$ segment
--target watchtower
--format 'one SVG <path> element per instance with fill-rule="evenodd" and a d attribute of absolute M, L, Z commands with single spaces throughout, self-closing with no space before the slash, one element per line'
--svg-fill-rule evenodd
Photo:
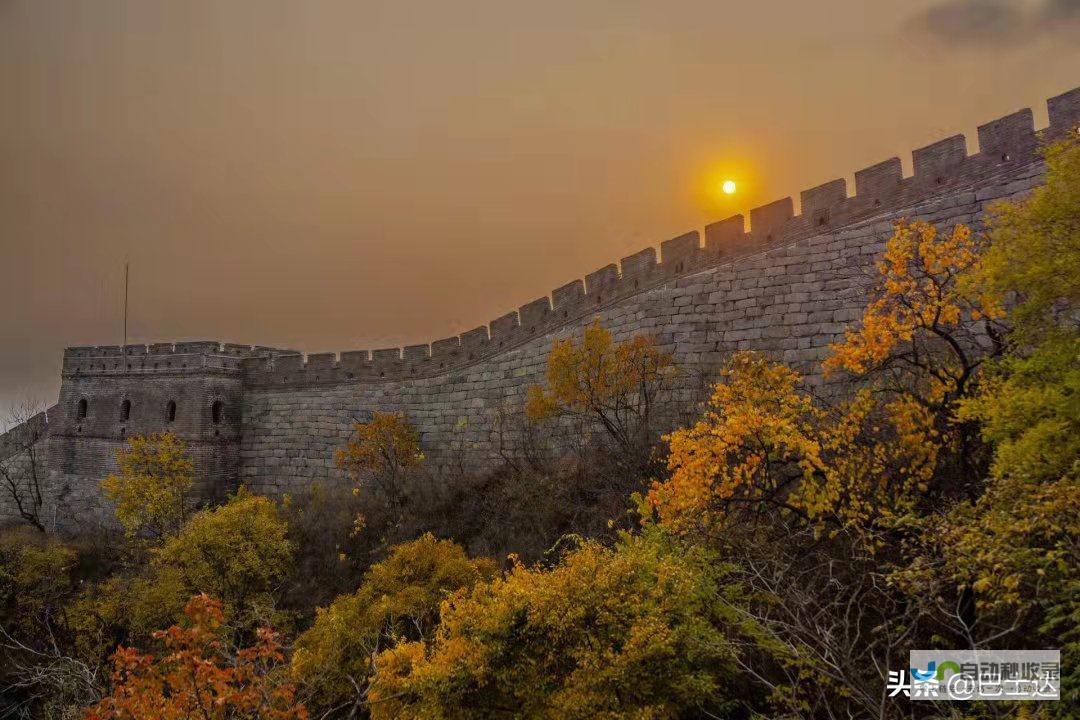
<path fill-rule="evenodd" d="M 185 442 L 195 466 L 194 497 L 200 501 L 220 500 L 238 485 L 243 390 L 241 360 L 260 351 L 249 346 L 204 341 L 146 345 L 73 347 L 65 351 L 59 401 L 52 424 L 48 457 L 50 476 L 64 488 L 62 494 L 79 506 L 78 499 L 98 497 L 98 482 L 116 469 L 115 453 L 131 436 L 169 431 Z"/>

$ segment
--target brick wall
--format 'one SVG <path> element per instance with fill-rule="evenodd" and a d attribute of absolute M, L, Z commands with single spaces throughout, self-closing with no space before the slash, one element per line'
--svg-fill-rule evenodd
<path fill-rule="evenodd" d="M 988 202 L 1020 196 L 1041 182 L 1042 166 L 1036 163 L 1015 168 L 977 186 L 955 190 L 924 202 L 668 280 L 643 291 L 594 308 L 548 332 L 446 372 L 414 377 L 341 379 L 324 360 L 319 378 L 299 363 L 275 372 L 253 372 L 244 391 L 241 481 L 263 493 L 295 492 L 315 481 L 332 482 L 344 480 L 332 461 L 333 451 L 349 440 L 353 418 L 367 419 L 372 411 L 404 411 L 420 432 L 426 456 L 433 462 L 481 469 L 500 463 L 499 448 L 494 425 L 501 409 L 520 412 L 528 385 L 542 381 L 546 357 L 554 339 L 578 335 L 595 317 L 620 340 L 642 333 L 652 334 L 684 370 L 684 382 L 672 398 L 676 406 L 695 397 L 694 380 L 712 373 L 734 349 L 757 349 L 790 364 L 804 374 L 809 385 L 822 385 L 818 365 L 830 343 L 840 339 L 845 325 L 860 318 L 874 261 L 891 233 L 894 218 L 922 218 L 948 227 L 956 223 L 978 224 Z"/>
<path fill-rule="evenodd" d="M 195 458 L 199 496 L 214 501 L 241 482 L 265 494 L 299 490 L 316 481 L 342 481 L 332 453 L 350 438 L 352 422 L 369 418 L 372 411 L 404 411 L 418 430 L 430 463 L 482 471 L 500 462 L 500 453 L 515 454 L 514 437 L 496 433 L 497 418 L 504 412 L 520 414 L 527 386 L 542 380 L 545 360 L 555 338 L 575 336 L 596 318 L 620 340 L 649 332 L 684 371 L 666 406 L 669 421 L 699 398 L 702 385 L 735 349 L 757 349 L 792 365 L 823 393 L 843 391 L 823 385 L 818 365 L 829 347 L 862 312 L 875 260 L 898 217 L 922 218 L 946 227 L 959 222 L 978 226 L 989 202 L 1020 197 L 1040 183 L 1044 169 L 1037 153 L 1038 145 L 1076 131 L 1080 120 L 1080 88 L 1047 101 L 1050 125 L 1036 133 L 1030 110 L 1019 111 L 978 127 L 978 152 L 967 155 L 968 142 L 959 134 L 913 152 L 914 175 L 904 178 L 900 160 L 895 157 L 854 173 L 854 196 L 843 178 L 801 192 L 798 214 L 790 197 L 750 211 L 750 228 L 739 215 L 630 255 L 461 335 L 411 347 L 302 355 L 293 351 L 212 341 L 70 348 L 65 353 L 62 389 L 41 442 L 49 472 L 49 514 L 70 528 L 109 514 L 98 493 L 98 482 L 115 468 L 113 454 L 130 434 L 171 430 L 187 441 Z M 0 436 L 0 462 L 21 463 L 6 440 L 17 435 Z M 10 502 L 0 495 L 0 523 L 11 516 Z M 220 422 L 214 422 L 214 403 L 223 405 Z M 177 417 L 167 419 L 170 402 L 176 402 Z"/>

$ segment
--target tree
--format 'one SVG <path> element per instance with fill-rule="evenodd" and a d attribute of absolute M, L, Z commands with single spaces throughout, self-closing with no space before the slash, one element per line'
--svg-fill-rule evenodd
<path fill-rule="evenodd" d="M 46 485 L 46 470 L 42 455 L 41 441 L 46 430 L 46 423 L 39 404 L 27 400 L 12 406 L 6 419 L 11 429 L 0 438 L 0 489 L 10 500 L 20 519 L 42 533 L 47 531 L 43 515 Z"/>
<path fill-rule="evenodd" d="M 19 717 L 54 717 L 99 697 L 102 676 L 96 658 L 84 658 L 73 652 L 69 640 L 69 604 L 77 588 L 76 572 L 80 559 L 75 549 L 50 536 L 23 527 L 0 534 L 0 693 L 5 711 Z"/>
<path fill-rule="evenodd" d="M 1047 149 L 1047 182 L 1023 202 L 994 206 L 989 221 L 992 243 L 980 271 L 967 280 L 970 285 L 990 288 L 1000 294 L 1013 293 L 1016 300 L 1009 312 L 1011 353 L 993 368 L 990 379 L 982 391 L 964 403 L 960 416 L 982 422 L 984 437 L 995 445 L 992 473 L 996 479 L 1023 478 L 1028 481 L 1049 482 L 1077 474 L 1076 462 L 1080 455 L 1080 371 L 1076 360 L 1080 355 L 1080 323 L 1077 312 L 1080 307 L 1080 141 L 1072 140 Z"/>
<path fill-rule="evenodd" d="M 848 330 L 844 342 L 835 345 L 823 365 L 826 372 L 847 371 L 857 376 L 872 376 L 883 381 L 890 390 L 916 398 L 919 403 L 940 414 L 951 411 L 953 401 L 967 393 L 979 367 L 993 353 L 1000 354 L 1002 326 L 994 322 L 1003 316 L 1001 296 L 993 291 L 979 292 L 961 279 L 977 271 L 986 242 L 985 235 L 973 233 L 969 227 L 958 224 L 946 235 L 930 223 L 899 221 L 877 266 L 879 279 L 858 328 Z M 989 347 L 980 334 L 993 343 Z"/>
<path fill-rule="evenodd" d="M 906 513 L 919 498 L 933 474 L 938 447 L 924 408 L 902 398 L 883 403 L 866 390 L 834 408 L 818 406 L 809 394 L 798 389 L 799 374 L 749 351 L 736 353 L 727 364 L 700 421 L 666 436 L 670 449 L 667 478 L 654 482 L 647 498 L 663 525 L 685 532 L 702 532 L 709 536 L 747 518 L 768 522 L 778 514 L 788 515 L 825 533 L 847 527 L 874 543 L 880 532 Z"/>
<path fill-rule="evenodd" d="M 696 553 L 676 554 L 659 534 L 625 537 L 613 550 L 586 541 L 550 570 L 517 565 L 504 577 L 457 593 L 444 603 L 438 632 L 427 642 L 402 642 L 378 656 L 369 701 L 372 718 L 655 718 L 687 716 L 721 716 L 735 704 L 731 676 L 732 650 L 714 613 L 720 568 Z"/>
<path fill-rule="evenodd" d="M 107 498 L 115 504 L 115 514 L 129 537 L 147 537 L 157 542 L 176 533 L 184 523 L 190 511 L 186 494 L 193 482 L 193 464 L 186 450 L 186 444 L 170 432 L 130 438 L 126 447 L 115 451 L 120 473 L 108 476 L 101 484 Z"/>
<path fill-rule="evenodd" d="M 357 436 L 335 454 L 335 463 L 342 469 L 350 473 L 359 483 L 363 477 L 370 478 L 378 490 L 382 492 L 393 510 L 399 509 L 402 501 L 402 479 L 405 473 L 423 462 L 424 456 L 420 448 L 418 434 L 402 413 L 386 413 L 375 411 L 370 422 L 358 422 L 353 426 Z"/>
<path fill-rule="evenodd" d="M 974 592 L 980 617 L 1003 628 L 1026 623 L 1063 649 L 1064 693 L 1080 693 L 1080 468 L 1080 261 L 1080 142 L 1074 139 L 1047 148 L 1047 182 L 1023 202 L 995 206 L 989 218 L 991 244 L 979 273 L 968 279 L 971 284 L 1014 297 L 1010 312 L 1009 354 L 990 368 L 989 377 L 977 394 L 962 403 L 958 416 L 980 424 L 983 438 L 994 446 L 986 492 L 972 502 L 957 504 L 937 528 L 941 543 L 933 548 L 945 572 Z M 918 589 L 926 587 L 926 572 L 914 572 Z"/>
<path fill-rule="evenodd" d="M 908 647 L 937 643 L 957 647 L 1063 647 L 1065 666 L 1074 667 L 1080 654 L 1080 577 L 1076 572 L 1080 531 L 1080 443 L 1077 300 L 1080 294 L 1080 154 L 1073 144 L 1049 149 L 1047 184 L 1025 201 L 997 206 L 990 215 L 988 235 L 975 237 L 962 225 L 945 234 L 921 223 L 899 223 L 879 268 L 879 281 L 859 327 L 851 329 L 824 364 L 829 374 L 845 372 L 857 385 L 850 398 L 832 406 L 801 390 L 795 372 L 754 355 L 735 355 L 700 422 L 669 435 L 671 476 L 655 483 L 644 509 L 662 523 L 712 548 L 735 566 L 732 575 L 747 592 L 731 609 L 752 621 L 749 649 L 739 655 L 742 668 L 771 690 L 774 708 L 797 717 L 896 716 L 901 710 L 881 704 L 882 669 L 902 663 Z M 1074 671 L 1063 680 L 1066 696 L 1080 681 Z"/>
<path fill-rule="evenodd" d="M 696 512 L 742 505 L 752 509 L 767 505 L 803 516 L 809 521 L 843 526 L 882 542 L 880 534 L 917 507 L 948 497 L 978 495 L 986 462 L 977 424 L 957 421 L 958 402 L 976 392 L 984 363 L 1004 351 L 1002 293 L 965 282 L 965 277 L 979 272 L 986 240 L 961 224 L 944 234 L 928 223 L 899 221 L 877 266 L 878 279 L 858 327 L 847 331 L 844 341 L 833 346 L 823 365 L 827 375 L 845 372 L 861 381 L 863 389 L 833 408 L 817 401 L 797 387 L 801 378 L 791 370 L 749 353 L 736 354 L 725 370 L 703 418 L 693 426 L 669 434 L 671 478 L 655 484 L 649 497 L 667 522 L 677 515 L 708 525 L 710 517 Z"/>
<path fill-rule="evenodd" d="M 274 606 L 274 593 L 290 569 L 293 549 L 287 535 L 288 527 L 272 500 L 241 490 L 223 506 L 197 513 L 182 529 L 154 551 L 149 572 L 136 581 L 132 590 L 134 619 L 143 627 L 177 618 L 187 599 L 194 594 L 207 593 L 219 599 L 225 614 L 232 624 L 242 629 L 257 626 Z"/>
<path fill-rule="evenodd" d="M 30 537 L 28 529 L 4 532 L 0 537 L 0 626 L 29 638 L 46 630 L 43 624 L 50 617 L 58 614 L 63 601 L 70 593 L 72 582 L 70 574 L 77 560 L 77 554 L 72 548 L 50 537 Z"/>
<path fill-rule="evenodd" d="M 985 364 L 1005 353 L 1004 296 L 992 287 L 966 281 L 980 273 L 989 238 L 960 223 L 946 234 L 930 223 L 899 221 L 877 266 L 878 281 L 858 327 L 847 331 L 844 342 L 833 345 L 822 366 L 827 376 L 845 372 L 904 404 L 908 420 L 924 423 L 922 434 L 938 446 L 936 461 L 941 467 L 939 490 L 952 488 L 954 493 L 975 497 L 980 483 L 970 481 L 984 477 L 989 458 L 977 424 L 956 417 L 957 403 L 977 392 Z"/>
<path fill-rule="evenodd" d="M 653 438 L 652 420 L 659 395 L 674 374 L 672 354 L 659 350 L 652 338 L 640 335 L 616 344 L 610 332 L 596 321 L 585 329 L 580 344 L 571 339 L 555 341 L 547 360 L 547 390 L 538 384 L 529 388 L 526 410 L 528 417 L 535 421 L 562 416 L 599 424 L 614 443 L 625 463 L 636 471 L 644 466 Z"/>
<path fill-rule="evenodd" d="M 991 243 L 979 272 L 968 277 L 970 287 L 998 293 L 1016 293 L 1016 302 L 1009 311 L 1013 338 L 1031 341 L 1065 330 L 1075 330 L 1077 319 L 1070 311 L 1080 302 L 1080 146 L 1080 140 L 1073 138 L 1050 146 L 1044 153 L 1047 169 L 1045 184 L 1035 189 L 1028 199 L 1012 203 L 999 203 L 991 207 L 988 221 Z"/>
<path fill-rule="evenodd" d="M 357 711 L 364 703 L 376 655 L 399 641 L 422 641 L 428 639 L 438 622 L 440 605 L 449 594 L 491 579 L 496 571 L 494 563 L 485 559 L 470 559 L 459 545 L 426 534 L 415 541 L 396 546 L 387 559 L 371 566 L 358 590 L 354 594 L 340 596 L 327 608 L 319 610 L 314 624 L 297 639 L 292 662 L 293 673 L 320 707 Z"/>
<path fill-rule="evenodd" d="M 182 529 L 159 546 L 134 557 L 138 564 L 127 563 L 119 572 L 104 573 L 97 567 L 80 583 L 79 592 L 67 601 L 63 615 L 63 634 L 70 653 L 92 665 L 105 660 L 118 643 L 150 643 L 156 630 L 182 620 L 185 605 L 192 595 L 207 592 L 219 598 L 229 629 L 241 637 L 250 637 L 260 625 L 270 623 L 280 627 L 289 616 L 276 609 L 281 588 L 292 569 L 293 546 L 287 536 L 287 526 L 272 500 L 242 491 L 231 497 L 225 505 L 196 513 Z"/>
<path fill-rule="evenodd" d="M 654 483 L 642 507 L 645 515 L 732 563 L 731 579 L 746 591 L 728 608 L 745 622 L 739 666 L 770 692 L 771 711 L 798 717 L 883 716 L 884 669 L 908 649 L 903 640 L 922 626 L 922 606 L 892 589 L 887 581 L 908 526 L 924 506 L 936 468 L 937 444 L 926 409 L 905 399 L 861 391 L 835 406 L 824 405 L 799 387 L 799 374 L 756 353 L 744 352 L 732 356 L 700 421 L 670 434 L 669 476 Z"/>
<path fill-rule="evenodd" d="M 328 605 L 339 595 L 354 590 L 360 583 L 364 571 L 369 565 L 367 548 L 384 550 L 367 537 L 353 535 L 356 517 L 364 511 L 366 498 L 355 496 L 349 487 L 315 482 L 298 492 L 284 496 L 278 509 L 288 528 L 288 536 L 293 548 L 293 570 L 283 585 L 282 604 L 306 616 L 313 616 L 316 608 Z"/>
<path fill-rule="evenodd" d="M 890 669 L 906 667 L 909 649 L 929 640 L 938 606 L 898 591 L 890 584 L 888 556 L 878 547 L 869 547 L 862 537 L 842 528 L 825 535 L 795 518 L 774 515 L 766 522 L 725 524 L 724 531 L 708 538 L 707 545 L 720 560 L 728 562 L 727 591 L 716 599 L 735 620 L 729 638 L 736 648 L 736 662 L 740 675 L 764 691 L 756 703 L 747 703 L 755 712 L 750 717 L 838 720 L 842 718 L 908 718 L 909 706 L 884 693 Z"/>
<path fill-rule="evenodd" d="M 220 636 L 223 619 L 220 603 L 205 595 L 192 597 L 185 607 L 186 626 L 175 625 L 154 635 L 164 644 L 165 653 L 158 657 L 120 646 L 114 654 L 113 690 L 111 694 L 87 710 L 86 720 L 164 720 L 190 718 L 209 720 L 305 720 L 308 716 L 306 708 L 295 700 L 295 688 L 276 670 L 285 661 L 276 634 L 268 627 L 260 628 L 254 645 L 241 648 L 230 647 Z"/>

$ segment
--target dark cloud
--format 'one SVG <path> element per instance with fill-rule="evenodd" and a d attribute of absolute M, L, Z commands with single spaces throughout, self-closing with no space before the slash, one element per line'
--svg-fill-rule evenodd
<path fill-rule="evenodd" d="M 1063 21 L 1073 21 L 1080 20 L 1080 0 L 1049 0 L 1045 5 L 1043 16 L 1044 21 L 1048 22 Z"/>
<path fill-rule="evenodd" d="M 951 0 L 942 4 L 932 7 L 916 20 L 916 25 L 930 34 L 948 40 L 965 40 L 995 41 L 1006 38 L 1016 31 L 1023 17 L 1019 9 L 1012 4 L 995 0 Z"/>
<path fill-rule="evenodd" d="M 1040 36 L 1059 34 L 1062 30 L 1071 29 L 1074 22 L 1080 20 L 1080 0 L 1042 0 L 1035 2 L 1020 0 L 946 0 L 931 7 L 909 21 L 906 30 L 940 42 L 971 45 L 1019 43 Z"/>

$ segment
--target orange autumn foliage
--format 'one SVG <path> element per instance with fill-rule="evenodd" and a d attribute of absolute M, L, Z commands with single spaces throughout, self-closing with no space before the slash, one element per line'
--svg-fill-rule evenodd
<path fill-rule="evenodd" d="M 583 420 L 601 426 L 624 456 L 630 457 L 646 452 L 651 438 L 651 415 L 664 388 L 676 372 L 671 353 L 660 349 L 653 337 L 638 335 L 618 343 L 610 331 L 596 321 L 584 329 L 579 343 L 572 338 L 555 340 L 547 361 L 547 388 L 535 384 L 528 389 L 526 413 L 530 420 L 539 421 L 560 416 Z"/>
<path fill-rule="evenodd" d="M 684 531 L 722 526 L 732 514 L 741 518 L 771 509 L 799 516 L 823 531 L 843 527 L 871 536 L 880 526 L 902 515 L 913 503 L 933 472 L 938 447 L 928 420 L 920 407 L 902 398 L 882 405 L 866 390 L 834 410 L 817 406 L 809 395 L 798 390 L 799 375 L 783 365 L 770 362 L 755 352 L 737 353 L 722 372 L 723 381 L 716 385 L 707 409 L 698 423 L 665 436 L 670 446 L 668 479 L 654 482 L 647 499 L 663 524 Z"/>
<path fill-rule="evenodd" d="M 355 475 L 362 472 L 381 473 L 394 475 L 420 464 L 425 459 L 420 449 L 418 433 L 401 413 L 375 411 L 370 422 L 358 422 L 353 426 L 358 436 L 334 454 L 337 466 Z"/>
<path fill-rule="evenodd" d="M 700 421 L 668 435 L 670 478 L 654 483 L 646 500 L 664 524 L 685 529 L 714 527 L 735 512 L 742 517 L 772 509 L 796 516 L 824 531 L 843 527 L 868 537 L 897 522 L 927 497 L 942 450 L 952 443 L 954 402 L 973 386 L 977 369 L 986 356 L 978 333 L 994 339 L 994 322 L 1004 314 L 999 296 L 993 292 L 978 293 L 961 279 L 979 265 L 983 241 L 961 224 L 945 235 L 926 222 L 898 222 L 877 268 L 880 279 L 857 329 L 849 329 L 842 343 L 834 344 L 823 366 L 827 375 L 842 371 L 865 377 L 871 382 L 837 407 L 826 407 L 798 388 L 802 378 L 794 371 L 754 353 L 737 353 L 726 366 Z"/>
<path fill-rule="evenodd" d="M 858 376 L 888 370 L 905 373 L 906 387 L 930 405 L 947 404 L 963 391 L 978 363 L 979 352 L 970 335 L 970 324 L 983 320 L 992 331 L 991 323 L 1004 315 L 1000 297 L 992 292 L 974 292 L 971 283 L 962 283 L 962 277 L 978 269 L 985 240 L 964 225 L 956 225 L 949 234 L 940 233 L 936 227 L 923 221 L 900 221 L 888 241 L 882 259 L 877 263 L 878 283 L 873 298 L 864 311 L 860 327 L 846 331 L 844 342 L 831 345 L 831 354 L 822 365 L 827 375 L 843 370 Z"/>
<path fill-rule="evenodd" d="M 277 680 L 276 669 L 285 661 L 276 634 L 268 628 L 259 629 L 256 644 L 235 651 L 227 647 L 218 634 L 223 618 L 219 602 L 204 594 L 191 598 L 185 609 L 188 625 L 171 627 L 153 634 L 165 646 L 165 653 L 158 657 L 121 646 L 114 652 L 113 690 L 111 694 L 86 711 L 86 720 L 183 720 L 196 717 L 206 720 L 230 720 L 242 718 L 257 718 L 261 720 L 307 720 L 307 709 L 296 701 L 294 686 Z"/>
<path fill-rule="evenodd" d="M 336 465 L 350 474 L 355 481 L 354 494 L 359 495 L 361 485 L 368 483 L 382 493 L 392 509 L 399 509 L 402 502 L 402 478 L 410 471 L 420 466 L 425 458 L 420 446 L 419 434 L 402 413 L 374 411 L 370 422 L 355 422 L 356 437 L 350 440 L 346 446 L 337 450 L 334 457 Z M 354 535 L 361 533 L 366 525 L 366 518 L 359 513 L 354 520 Z"/>

